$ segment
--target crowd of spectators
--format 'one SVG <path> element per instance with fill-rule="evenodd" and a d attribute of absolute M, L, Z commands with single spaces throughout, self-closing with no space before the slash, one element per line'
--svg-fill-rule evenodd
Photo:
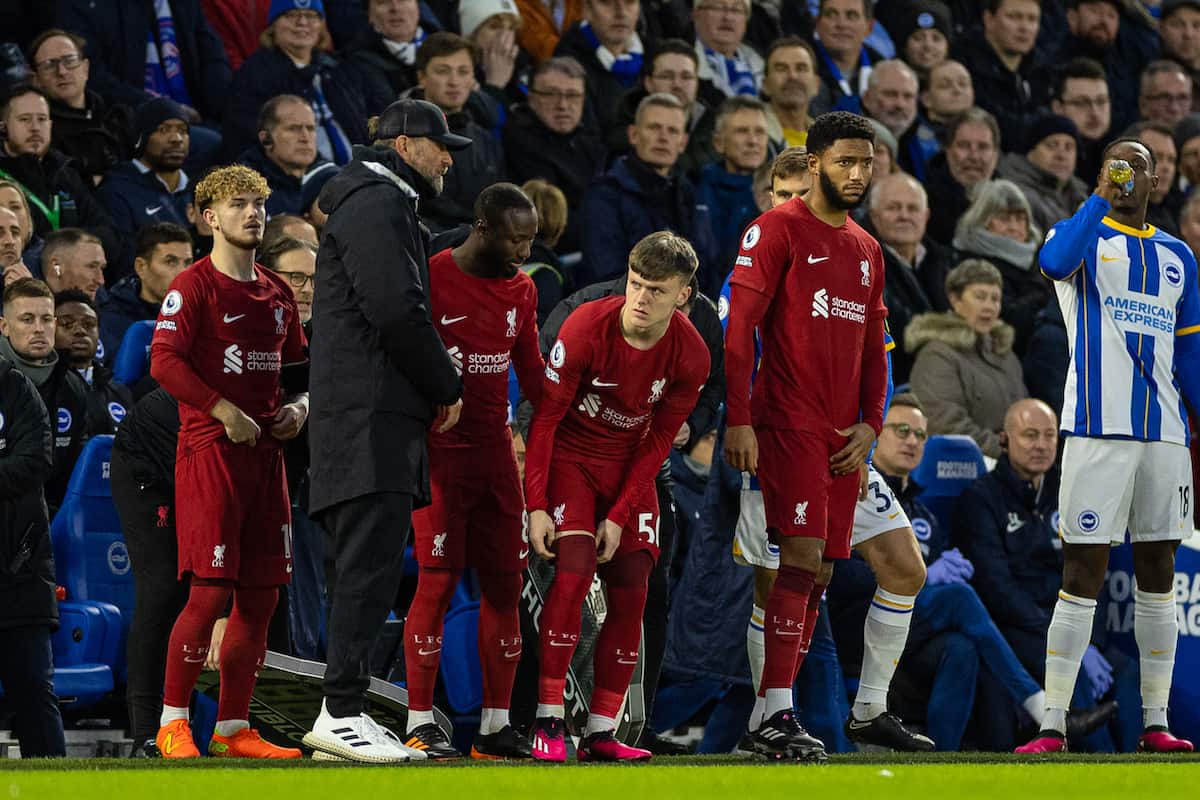
<path fill-rule="evenodd" d="M 267 177 L 272 228 L 263 255 L 311 308 L 311 251 L 325 222 L 317 197 L 358 145 L 370 145 L 369 119 L 399 97 L 423 98 L 441 108 L 451 131 L 472 140 L 455 158 L 440 196 L 421 201 L 420 220 L 447 245 L 462 242 L 478 192 L 499 180 L 520 183 L 536 204 L 541 227 L 526 269 L 539 286 L 539 323 L 572 291 L 621 277 L 632 245 L 654 230 L 671 229 L 690 239 L 700 259 L 699 290 L 716 299 L 745 228 L 789 177 L 769 170 L 779 153 L 804 144 L 811 120 L 830 109 L 868 115 L 877 130 L 874 186 L 855 218 L 883 244 L 895 384 L 912 388 L 912 399 L 894 406 L 891 435 L 967 434 L 997 466 L 974 490 L 986 499 L 966 506 L 1045 522 L 1054 461 L 1031 468 L 1014 449 L 1021 415 L 1053 416 L 1061 406 L 1068 342 L 1051 283 L 1038 271 L 1037 254 L 1047 228 L 1075 211 L 1094 187 L 1104 144 L 1121 135 L 1136 135 L 1154 155 L 1158 176 L 1148 222 L 1200 248 L 1200 81 L 1200 3 L 1196 0 L 808 0 L 59 0 L 48 4 L 23 3 L 0 74 L 0 263 L 5 287 L 0 359 L 28 377 L 50 411 L 52 463 L 41 470 L 51 511 L 60 503 L 76 456 L 87 436 L 113 432 L 141 394 L 112 383 L 110 366 L 131 323 L 154 318 L 174 276 L 211 247 L 211 233 L 192 205 L 192 187 L 207 169 L 236 161 Z M 1044 523 L 1027 554 L 983 519 L 962 520 L 928 551 L 930 583 L 973 585 L 973 607 L 992 615 L 1021 664 L 998 676 L 979 631 L 959 633 L 1012 697 L 1040 681 L 1039 630 L 1010 630 L 1010 584 L 1021 582 L 1039 613 L 1020 617 L 1047 620 L 1061 555 Z M 681 508 L 699 508 L 687 485 L 716 466 L 710 424 L 693 433 L 677 468 Z M 962 560 L 952 580 L 934 580 L 947 551 Z M 912 464 L 888 473 L 903 499 Z M 1098 700 L 1103 679 L 1083 684 Z M 944 741 L 963 739 L 966 718 Z"/>

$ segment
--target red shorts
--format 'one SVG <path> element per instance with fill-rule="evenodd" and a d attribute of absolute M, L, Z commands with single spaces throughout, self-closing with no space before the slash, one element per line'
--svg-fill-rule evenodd
<path fill-rule="evenodd" d="M 413 518 L 415 556 L 421 567 L 462 570 L 468 567 L 495 573 L 514 573 L 522 571 L 527 564 L 529 548 L 524 521 L 524 499 L 511 437 L 498 444 L 465 448 L 429 448 L 432 504 L 415 512 Z"/>
<path fill-rule="evenodd" d="M 547 494 L 547 509 L 554 521 L 556 532 L 575 531 L 588 531 L 594 533 L 615 503 L 624 484 L 626 473 L 623 465 L 618 470 L 609 465 L 588 464 L 577 461 L 552 459 Z M 635 502 L 614 558 L 623 554 L 646 550 L 656 562 L 659 555 L 659 512 L 657 495 L 652 483 L 643 497 Z"/>
<path fill-rule="evenodd" d="M 282 447 L 260 444 L 252 447 L 221 440 L 176 460 L 176 518 L 179 576 L 189 573 L 202 578 L 227 579 L 243 586 L 275 586 L 289 583 L 292 573 L 290 507 Z"/>
<path fill-rule="evenodd" d="M 858 472 L 836 477 L 830 470 L 829 459 L 845 444 L 841 437 L 825 437 L 809 432 L 765 428 L 756 431 L 759 449 L 758 470 L 768 531 L 777 536 L 818 538 L 825 540 L 824 559 L 845 559 L 850 557 L 850 544 L 859 484 Z"/>

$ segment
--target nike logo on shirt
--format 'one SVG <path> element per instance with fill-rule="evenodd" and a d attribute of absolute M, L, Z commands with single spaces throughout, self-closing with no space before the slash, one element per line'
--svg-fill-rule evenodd
<path fill-rule="evenodd" d="M 450 325 L 455 323 L 466 319 L 468 317 L 465 315 L 461 316 L 452 318 L 448 318 L 444 314 L 441 319 L 441 325 Z"/>
<path fill-rule="evenodd" d="M 162 209 L 161 205 L 157 206 L 147 206 L 145 209 L 145 213 L 148 215 L 153 215 L 157 213 Z"/>
<path fill-rule="evenodd" d="M 592 386 L 599 388 L 605 388 L 616 387 L 620 384 L 613 382 L 602 382 L 597 377 L 592 380 Z"/>
<path fill-rule="evenodd" d="M 828 260 L 829 257 L 822 257 L 816 258 L 810 254 L 807 259 L 809 264 L 811 265 L 819 263 Z"/>
<path fill-rule="evenodd" d="M 226 323 L 232 323 L 237 321 L 245 316 L 245 313 L 237 315 L 233 315 L 233 316 L 226 314 L 223 317 L 223 321 Z"/>

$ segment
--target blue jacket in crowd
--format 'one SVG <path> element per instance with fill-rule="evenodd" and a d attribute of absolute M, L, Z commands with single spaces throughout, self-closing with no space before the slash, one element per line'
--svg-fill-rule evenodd
<path fill-rule="evenodd" d="M 107 290 L 106 295 L 99 305 L 99 315 L 100 337 L 104 359 L 110 364 L 114 363 L 122 341 L 128 329 L 134 322 L 156 319 L 160 305 L 143 301 L 140 296 L 141 286 L 140 278 L 135 274 L 128 274 Z"/>
<path fill-rule="evenodd" d="M 759 214 L 753 191 L 753 175 L 732 173 L 726 170 L 722 162 L 709 163 L 702 171 L 698 189 L 699 202 L 707 207 L 713 235 L 717 248 L 717 270 L 722 281 L 731 270 L 738 251 L 743 231 Z"/>
<path fill-rule="evenodd" d="M 137 232 L 145 225 L 162 222 L 171 222 L 190 230 L 187 218 L 187 207 L 192 197 L 192 186 L 186 175 L 182 173 L 179 185 L 173 193 L 152 171 L 133 160 L 123 163 L 109 173 L 96 192 L 96 197 L 108 212 L 117 236 L 117 249 L 106 273 L 118 279 L 132 273 Z"/>

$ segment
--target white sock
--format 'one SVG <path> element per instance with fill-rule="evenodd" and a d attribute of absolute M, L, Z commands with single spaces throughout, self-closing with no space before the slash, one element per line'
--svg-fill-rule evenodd
<path fill-rule="evenodd" d="M 223 737 L 229 737 L 241 730 L 249 728 L 249 724 L 247 720 L 225 720 L 221 721 L 217 721 L 215 727 L 215 733 Z"/>
<path fill-rule="evenodd" d="M 485 708 L 481 709 L 480 735 L 489 735 L 498 732 L 510 724 L 509 715 L 509 709 L 505 708 Z"/>
<path fill-rule="evenodd" d="M 585 731 L 585 736 L 606 731 L 615 731 L 616 727 L 616 719 L 607 717 L 593 713 L 589 713 Z"/>
<path fill-rule="evenodd" d="M 410 733 L 422 725 L 427 724 L 431 724 L 435 722 L 432 710 L 420 711 L 409 709 L 407 717 L 407 732 Z"/>
<path fill-rule="evenodd" d="M 1174 593 L 1157 594 L 1135 589 L 1135 638 L 1139 653 L 1141 692 L 1145 727 L 1167 725 L 1167 709 L 1172 681 L 1178 632 Z"/>
<path fill-rule="evenodd" d="M 1096 600 L 1074 596 L 1064 591 L 1060 591 L 1047 635 L 1047 653 L 1045 673 L 1046 713 L 1041 728 L 1064 734 L 1066 729 L 1066 716 L 1074 690 L 1082 658 L 1091 638 Z"/>
<path fill-rule="evenodd" d="M 864 627 L 864 652 L 859 686 L 852 713 L 860 722 L 873 719 L 887 710 L 887 694 L 907 639 L 916 597 L 894 594 L 878 586 L 868 611 Z"/>
<path fill-rule="evenodd" d="M 780 711 L 793 709 L 793 699 L 791 686 L 786 688 L 767 688 L 765 692 L 765 701 L 764 718 L 769 717 Z"/>
<path fill-rule="evenodd" d="M 765 716 L 766 702 L 763 696 L 756 695 L 754 707 L 748 721 L 747 730 L 752 732 L 758 729 L 761 725 Z"/>
<path fill-rule="evenodd" d="M 1044 691 L 1040 691 L 1031 695 L 1022 702 L 1023 709 L 1027 712 L 1037 725 L 1041 728 L 1046 715 L 1045 705 L 1046 701 L 1046 695 Z"/>
<path fill-rule="evenodd" d="M 537 718 L 548 717 L 564 718 L 565 714 L 563 704 L 548 704 L 538 703 L 535 715 Z"/>
<path fill-rule="evenodd" d="M 175 707 L 164 704 L 162 708 L 162 712 L 160 716 L 160 727 L 165 725 L 173 721 L 181 719 L 185 721 L 189 719 L 189 712 L 187 707 Z"/>
<path fill-rule="evenodd" d="M 763 666 L 765 661 L 764 622 L 765 610 L 755 604 L 751 620 L 747 627 L 746 639 L 747 643 L 747 651 L 754 690 L 757 695 L 760 689 Z"/>

